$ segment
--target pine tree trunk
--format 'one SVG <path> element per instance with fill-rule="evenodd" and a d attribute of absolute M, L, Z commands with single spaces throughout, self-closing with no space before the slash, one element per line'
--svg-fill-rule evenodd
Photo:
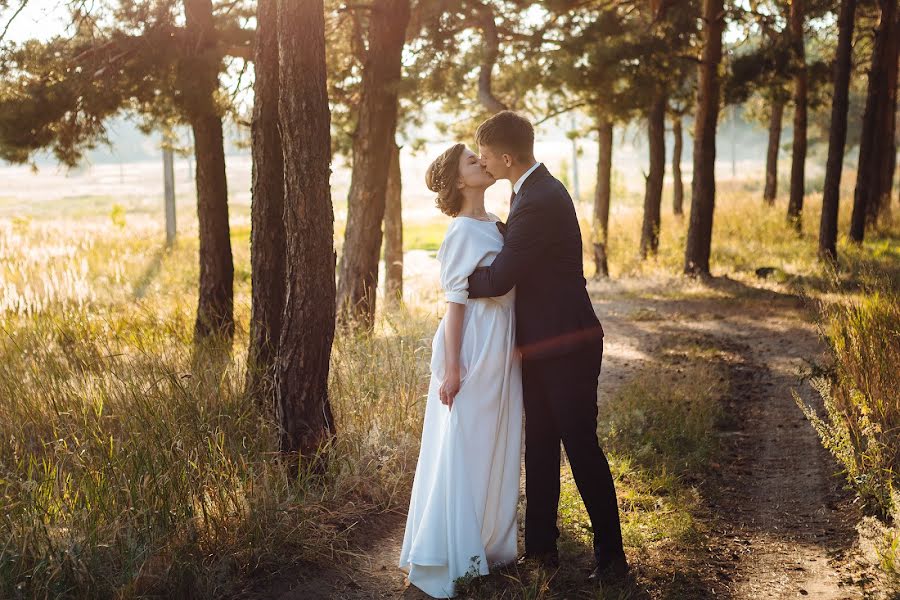
<path fill-rule="evenodd" d="M 400 166 L 400 148 L 395 143 L 391 151 L 391 159 L 387 185 L 384 225 L 384 256 L 386 277 L 385 286 L 385 300 L 391 306 L 399 305 L 402 301 L 403 293 L 403 257 L 402 188 L 402 178 Z"/>
<path fill-rule="evenodd" d="M 185 25 L 189 41 L 189 56 L 180 63 L 178 76 L 182 97 L 193 131 L 196 163 L 196 178 L 199 230 L 199 293 L 195 332 L 196 344 L 215 336 L 229 344 L 234 335 L 233 301 L 233 267 L 228 217 L 228 204 L 222 120 L 215 98 L 219 88 L 218 74 L 222 62 L 216 47 L 216 39 L 211 0 L 185 0 Z"/>
<path fill-rule="evenodd" d="M 309 457 L 320 451 L 335 433 L 328 395 L 328 372 L 335 327 L 335 258 L 333 238 L 333 211 L 330 192 L 330 119 L 326 80 L 324 14 L 323 0 L 281 0 L 278 5 L 279 81 L 279 118 L 284 160 L 284 220 L 286 239 L 286 295 L 276 368 L 276 415 L 280 428 L 280 447 L 283 452 Z"/>
<path fill-rule="evenodd" d="M 609 278 L 608 259 L 608 226 L 610 206 L 613 138 L 613 122 L 607 118 L 603 118 L 598 125 L 598 136 L 599 140 L 598 149 L 597 180 L 594 203 L 593 220 L 593 248 L 596 271 L 595 278 Z"/>
<path fill-rule="evenodd" d="M 839 32 L 834 69 L 834 88 L 828 150 L 819 238 L 819 256 L 824 260 L 835 261 L 837 257 L 836 246 L 840 185 L 847 130 L 847 115 L 849 103 L 849 85 L 852 63 L 852 42 L 856 5 L 856 0 L 842 0 L 838 22 Z"/>
<path fill-rule="evenodd" d="M 886 164 L 883 167 L 882 176 L 879 217 L 883 222 L 891 222 L 892 218 L 892 208 L 891 204 L 893 193 L 893 184 L 897 163 L 896 161 L 897 149 L 896 137 L 885 152 L 884 159 Z M 893 135 L 896 136 L 896 119 L 894 125 L 895 130 Z"/>
<path fill-rule="evenodd" d="M 776 98 L 772 103 L 769 127 L 764 195 L 764 200 L 768 205 L 773 206 L 777 195 L 778 173 L 778 158 L 785 101 L 780 98 Z"/>
<path fill-rule="evenodd" d="M 252 146 L 251 221 L 251 277 L 252 293 L 247 368 L 246 393 L 268 407 L 274 407 L 273 378 L 285 298 L 285 262 L 286 244 L 284 226 L 284 189 L 282 145 L 278 127 L 278 96 L 279 92 L 277 11 L 276 0 L 258 0 L 255 59 L 254 105 L 251 128 Z"/>
<path fill-rule="evenodd" d="M 401 58 L 410 11 L 410 0 L 375 0 L 371 8 L 368 51 L 362 74 L 359 120 L 353 143 L 353 164 L 348 202 L 348 218 L 339 272 L 338 302 L 340 318 L 365 330 L 371 329 L 375 315 L 379 257 L 382 239 L 381 225 L 385 211 L 387 180 L 397 118 L 398 86 L 401 76 Z"/>
<path fill-rule="evenodd" d="M 807 99 L 808 77 L 805 60 L 803 25 L 804 21 L 804 0 L 792 0 L 790 12 L 790 28 L 796 63 L 796 72 L 794 76 L 794 91 L 793 95 L 794 109 L 792 156 L 790 191 L 787 219 L 799 234 L 802 229 L 802 215 L 805 187 L 805 164 L 807 149 Z"/>
<path fill-rule="evenodd" d="M 896 122 L 897 100 L 898 66 L 898 50 L 900 50 L 900 15 L 895 14 L 894 34 L 889 37 L 888 62 L 884 95 L 881 100 L 882 108 L 882 119 L 883 127 L 879 128 L 882 133 L 879 138 L 881 149 L 879 153 L 881 158 L 879 190 L 873 222 L 890 222 L 892 189 L 896 158 Z"/>
<path fill-rule="evenodd" d="M 640 255 L 642 259 L 655 255 L 658 250 L 661 212 L 661 203 L 665 166 L 665 112 L 667 101 L 666 94 L 658 94 L 653 100 L 648 117 L 649 173 L 646 179 L 641 239 L 640 244 Z"/>
<path fill-rule="evenodd" d="M 724 27 L 723 0 L 703 0 L 704 42 L 702 58 L 698 70 L 697 112 L 695 119 L 692 195 L 689 226 L 687 237 L 684 270 L 686 274 L 699 275 L 708 275 L 710 271 L 709 263 L 715 198 L 715 176 L 714 167 L 716 152 L 715 138 L 719 104 L 719 92 L 720 84 L 718 70 L 722 55 L 722 34 Z"/>
<path fill-rule="evenodd" d="M 673 117 L 673 130 L 674 142 L 672 162 L 673 180 L 673 212 L 675 216 L 683 216 L 683 207 L 684 191 L 681 167 L 681 163 L 683 148 L 683 135 L 682 118 L 680 114 Z"/>
<path fill-rule="evenodd" d="M 887 87 L 890 81 L 891 57 L 892 46 L 890 38 L 896 27 L 897 9 L 895 0 L 880 0 L 881 13 L 872 54 L 872 64 L 869 71 L 867 95 L 863 119 L 858 160 L 857 177 L 851 221 L 850 239 L 858 243 L 863 241 L 866 228 L 874 224 L 876 218 L 882 180 L 880 171 L 883 167 L 881 159 L 883 128 L 888 125 L 884 121 L 884 101 L 891 94 Z M 896 55 L 892 67 L 896 68 Z"/>

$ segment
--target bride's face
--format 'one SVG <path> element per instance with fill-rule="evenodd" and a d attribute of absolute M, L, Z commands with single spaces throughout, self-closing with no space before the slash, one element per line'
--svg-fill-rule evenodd
<path fill-rule="evenodd" d="M 465 148 L 460 158 L 458 170 L 460 187 L 468 187 L 478 189 L 484 189 L 494 184 L 497 180 L 487 172 L 482 163 L 474 152 L 468 148 Z"/>

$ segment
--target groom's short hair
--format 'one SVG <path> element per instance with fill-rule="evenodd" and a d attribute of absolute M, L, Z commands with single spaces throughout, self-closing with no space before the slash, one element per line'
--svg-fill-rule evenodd
<path fill-rule="evenodd" d="M 475 133 L 476 144 L 490 147 L 513 156 L 518 162 L 523 162 L 533 157 L 534 151 L 534 129 L 529 120 L 513 111 L 505 110 L 495 114 L 480 124 Z"/>

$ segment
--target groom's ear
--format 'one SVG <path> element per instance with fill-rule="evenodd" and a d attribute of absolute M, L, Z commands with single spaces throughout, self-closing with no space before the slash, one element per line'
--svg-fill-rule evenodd
<path fill-rule="evenodd" d="M 503 156 L 504 163 L 507 168 L 511 167 L 513 162 L 512 156 L 509 154 L 504 153 Z"/>

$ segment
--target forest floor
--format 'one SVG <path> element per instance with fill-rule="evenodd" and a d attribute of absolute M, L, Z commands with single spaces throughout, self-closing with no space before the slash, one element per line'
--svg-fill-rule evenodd
<path fill-rule="evenodd" d="M 651 369 L 676 345 L 710 349 L 725 364 L 720 423 L 712 434 L 717 440 L 715 458 L 700 472 L 686 478 L 699 492 L 700 500 L 692 510 L 697 534 L 674 549 L 663 541 L 627 549 L 633 575 L 626 588 L 605 595 L 582 584 L 590 569 L 586 547 L 572 556 L 563 549 L 561 573 L 547 575 L 547 584 L 529 588 L 511 584 L 521 573 L 501 573 L 487 592 L 464 597 L 607 598 L 812 598 L 824 600 L 864 597 L 865 577 L 854 564 L 855 526 L 860 517 L 838 471 L 838 467 L 799 408 L 792 394 L 817 407 L 821 402 L 802 374 L 826 359 L 825 349 L 801 297 L 724 278 L 693 288 L 648 283 L 624 282 L 591 285 L 591 295 L 606 333 L 603 370 L 600 379 L 600 403 L 609 402 L 618 386 Z M 401 511 L 378 514 L 358 524 L 352 539 L 353 558 L 330 567 L 293 567 L 247 591 L 242 597 L 293 600 L 321 598 L 425 598 L 418 590 L 407 585 L 397 565 L 406 517 Z"/>

